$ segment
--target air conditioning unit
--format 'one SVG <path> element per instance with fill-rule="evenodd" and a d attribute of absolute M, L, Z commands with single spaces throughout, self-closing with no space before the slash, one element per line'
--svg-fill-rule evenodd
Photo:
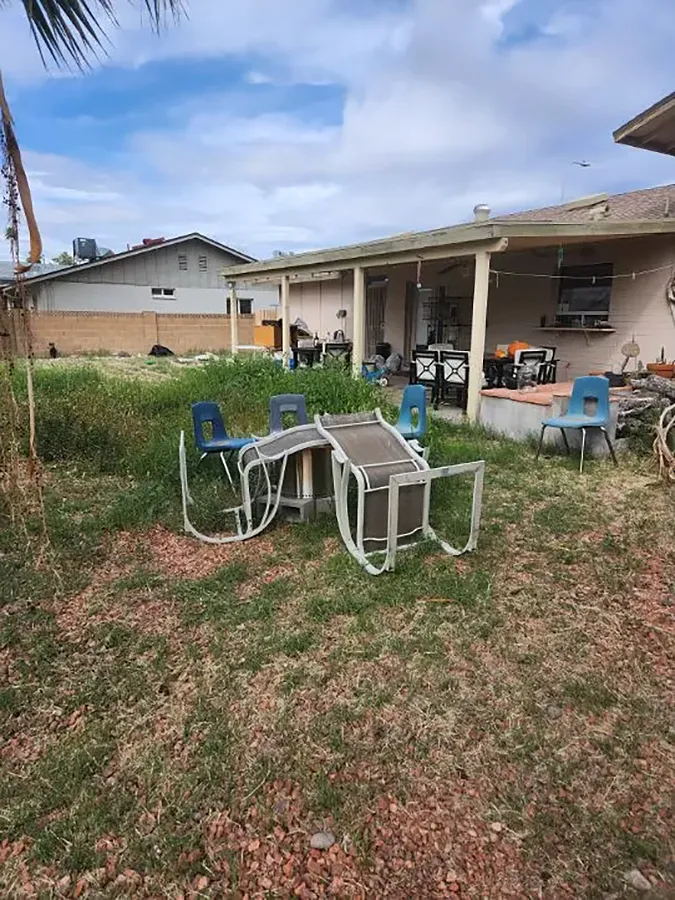
<path fill-rule="evenodd" d="M 96 240 L 89 238 L 77 238 L 73 240 L 73 257 L 77 260 L 90 262 L 98 258 L 98 252 Z"/>

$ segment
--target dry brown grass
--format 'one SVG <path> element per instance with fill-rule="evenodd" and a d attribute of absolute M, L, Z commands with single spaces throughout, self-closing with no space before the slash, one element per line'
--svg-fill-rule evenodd
<path fill-rule="evenodd" d="M 484 534 L 478 554 L 455 562 L 437 554 L 409 558 L 396 576 L 372 581 L 347 562 L 334 534 L 315 537 L 308 553 L 303 530 L 284 527 L 246 545 L 211 548 L 160 527 L 108 539 L 86 589 L 39 603 L 54 618 L 48 646 L 15 639 L 0 656 L 11 685 L 37 698 L 13 712 L 0 751 L 12 792 L 5 810 L 14 830 L 0 848 L 0 884 L 6 896 L 263 897 L 598 897 L 628 895 L 623 873 L 636 867 L 664 893 L 673 888 L 673 691 L 675 558 L 670 499 L 641 472 L 599 470 L 582 480 L 552 464 L 556 496 L 523 479 L 520 491 L 532 490 L 519 523 L 498 517 L 519 496 L 512 483 L 488 484 Z M 311 833 L 331 829 L 337 842 L 329 851 L 310 850 Z M 55 758 L 80 776 L 61 790 Z"/>

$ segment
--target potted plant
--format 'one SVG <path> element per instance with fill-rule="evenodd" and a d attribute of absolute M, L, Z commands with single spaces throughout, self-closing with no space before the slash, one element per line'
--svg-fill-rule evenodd
<path fill-rule="evenodd" d="M 655 374 L 668 379 L 675 377 L 675 362 L 667 363 L 665 357 L 665 348 L 662 347 L 659 359 L 655 362 L 647 364 L 647 368 L 650 373 Z"/>

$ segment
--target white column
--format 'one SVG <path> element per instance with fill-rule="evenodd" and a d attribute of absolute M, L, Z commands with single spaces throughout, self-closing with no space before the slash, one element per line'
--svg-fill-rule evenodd
<path fill-rule="evenodd" d="M 235 281 L 231 282 L 229 291 L 230 305 L 231 344 L 231 353 L 234 355 L 238 353 L 239 338 L 238 335 L 238 301 Z"/>
<path fill-rule="evenodd" d="M 283 362 L 284 367 L 288 368 L 290 364 L 291 352 L 290 317 L 290 283 L 288 275 L 283 275 L 281 281 L 281 294 L 280 298 L 282 315 L 282 340 Z"/>
<path fill-rule="evenodd" d="M 360 377 L 362 364 L 365 354 L 365 314 L 366 286 L 365 271 L 363 267 L 358 266 L 353 269 L 354 284 L 353 291 L 353 333 L 352 366 L 354 375 Z"/>
<path fill-rule="evenodd" d="M 483 377 L 483 360 L 485 351 L 486 322 L 489 287 L 490 253 L 486 251 L 478 251 L 475 255 L 475 271 L 469 368 L 469 376 L 467 406 L 467 416 L 469 421 L 473 423 L 477 421 L 479 409 Z"/>

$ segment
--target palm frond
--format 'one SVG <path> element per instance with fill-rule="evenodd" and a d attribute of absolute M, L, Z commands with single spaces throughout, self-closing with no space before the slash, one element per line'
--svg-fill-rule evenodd
<path fill-rule="evenodd" d="M 90 56 L 96 56 L 102 50 L 105 33 L 101 20 L 114 26 L 117 24 L 114 0 L 21 0 L 33 35 L 42 58 L 46 63 L 45 54 L 59 67 L 73 63 L 80 68 L 86 66 Z M 183 12 L 182 0 L 137 0 L 147 13 L 152 27 L 157 31 L 169 15 L 178 18 Z"/>

